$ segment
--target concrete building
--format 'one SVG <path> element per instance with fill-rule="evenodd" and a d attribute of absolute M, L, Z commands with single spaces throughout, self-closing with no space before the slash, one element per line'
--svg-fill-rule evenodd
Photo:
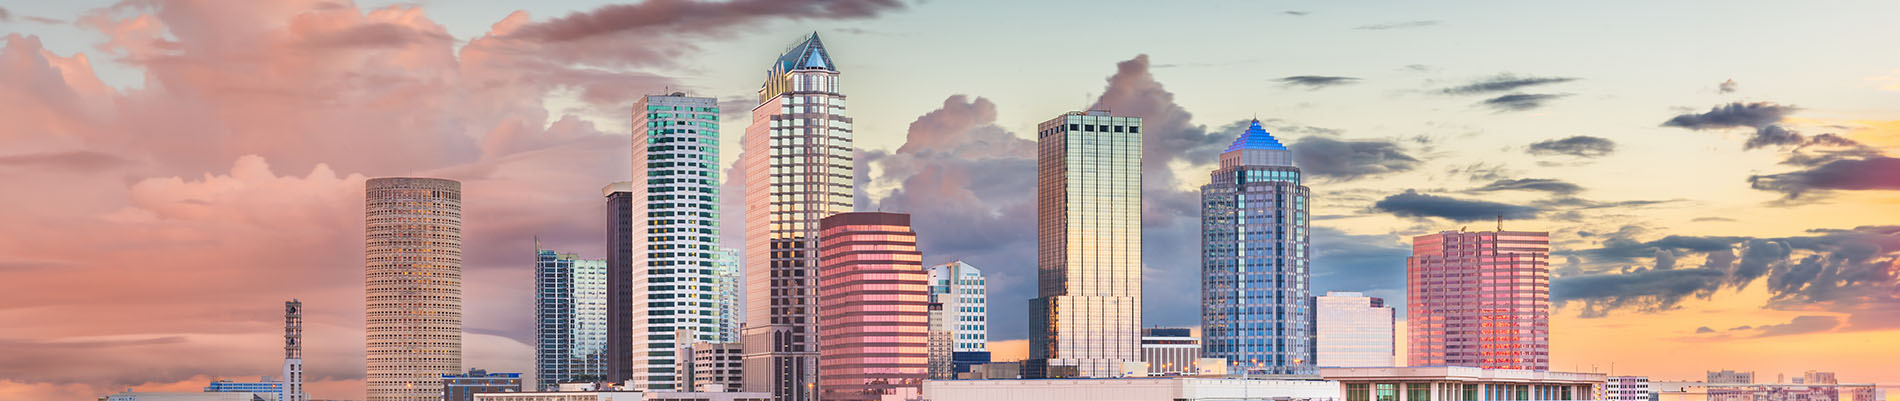
<path fill-rule="evenodd" d="M 1141 194 L 1142 120 L 1138 117 L 1116 116 L 1102 110 L 1066 113 L 1038 125 L 1038 214 L 1037 218 L 1038 280 L 1037 297 L 1029 301 L 1029 354 L 1024 366 L 1024 376 L 1035 378 L 1051 377 L 1052 366 L 1074 366 L 1082 377 L 1107 377 L 1120 373 L 1123 363 L 1139 361 L 1142 288 Z"/>
<path fill-rule="evenodd" d="M 523 382 L 519 373 L 491 373 L 481 369 L 471 369 L 464 374 L 442 375 L 441 379 L 444 390 L 441 396 L 441 401 L 472 401 L 475 394 L 488 393 L 500 393 L 505 392 L 518 393 L 523 391 Z"/>
<path fill-rule="evenodd" d="M 727 343 L 736 343 L 740 341 L 740 330 L 743 324 L 744 296 L 742 255 L 738 249 L 730 248 L 720 248 L 715 260 L 713 277 L 715 293 L 715 304 L 718 334 L 716 342 Z"/>
<path fill-rule="evenodd" d="M 461 372 L 462 319 L 461 278 L 462 252 L 460 183 L 452 180 L 428 178 L 386 177 L 366 181 L 366 393 L 368 401 L 426 401 L 438 399 L 442 390 L 439 376 Z"/>
<path fill-rule="evenodd" d="M 1780 383 L 1775 384 L 1753 383 L 1660 382 L 1651 382 L 1658 401 L 1878 401 L 1879 392 L 1876 384 L 1840 384 Z"/>
<path fill-rule="evenodd" d="M 1292 152 L 1254 121 L 1219 157 L 1219 168 L 1210 173 L 1210 183 L 1201 187 L 1202 231 L 1202 331 L 1205 355 L 1233 362 L 1230 368 L 1258 374 L 1315 375 L 1314 314 L 1311 302 L 1308 213 L 1311 191 L 1302 184 L 1301 170 L 1293 165 Z"/>
<path fill-rule="evenodd" d="M 821 220 L 819 288 L 819 399 L 825 401 L 877 400 L 889 396 L 915 395 L 928 375 L 927 352 L 929 289 L 909 214 L 872 212 L 838 213 Z"/>
<path fill-rule="evenodd" d="M 1649 378 L 1645 376 L 1608 376 L 1601 400 L 1608 401 L 1650 401 L 1652 392 Z"/>
<path fill-rule="evenodd" d="M 542 249 L 537 241 L 535 329 L 536 333 L 536 389 L 551 390 L 560 383 L 604 380 L 607 370 L 607 261 L 581 259 L 575 254 Z"/>
<path fill-rule="evenodd" d="M 1755 383 L 1755 374 L 1751 371 L 1743 371 L 1721 370 L 1719 371 L 1708 371 L 1706 382 L 1712 384 L 1751 384 Z"/>
<path fill-rule="evenodd" d="M 1813 385 L 1816 384 L 1840 384 L 1834 372 L 1815 371 L 1811 370 L 1804 372 L 1801 383 Z"/>
<path fill-rule="evenodd" d="M 973 380 L 933 381 L 925 383 L 925 397 L 932 401 L 1226 401 L 1341 401 L 1340 387 L 1337 383 L 1317 380 L 1274 380 L 1219 378 L 1120 378 L 1112 379 Z"/>
<path fill-rule="evenodd" d="M 854 209 L 852 120 L 845 115 L 845 97 L 839 90 L 840 73 L 815 32 L 781 54 L 769 68 L 743 141 L 742 167 L 747 178 L 745 194 L 745 232 L 746 328 L 742 335 L 746 353 L 746 391 L 770 392 L 781 401 L 810 401 L 816 392 L 818 349 L 817 316 L 818 238 L 819 220 L 834 213 L 850 212 Z"/>
<path fill-rule="evenodd" d="M 230 392 L 253 393 L 266 395 L 267 401 L 277 401 L 282 399 L 285 385 L 284 381 L 268 376 L 261 376 L 257 382 L 239 382 L 221 379 L 210 382 L 203 388 L 203 392 Z"/>
<path fill-rule="evenodd" d="M 743 349 L 741 343 L 727 343 L 697 342 L 688 346 L 683 356 L 690 355 L 690 358 L 682 358 L 685 364 L 678 369 L 685 377 L 679 380 L 684 391 L 739 392 L 743 385 Z"/>
<path fill-rule="evenodd" d="M 608 326 L 607 359 L 607 380 L 618 384 L 632 379 L 634 324 L 632 312 L 633 304 L 633 243 L 635 219 L 632 212 L 633 197 L 632 182 L 617 182 L 603 187 L 602 193 L 606 203 L 607 218 L 606 251 L 608 292 L 607 299 Z"/>
<path fill-rule="evenodd" d="M 956 379 L 961 380 L 983 380 L 1016 379 L 1022 379 L 1022 362 L 992 362 L 984 364 L 973 365 L 969 372 L 960 373 Z"/>
<path fill-rule="evenodd" d="M 556 392 L 496 393 L 479 394 L 475 396 L 474 401 L 776 401 L 770 394 L 764 393 L 730 392 L 676 392 L 600 391 L 560 391 Z"/>
<path fill-rule="evenodd" d="M 719 158 L 719 111 L 717 99 L 676 94 L 644 96 L 633 108 L 633 176 L 631 213 L 635 235 L 631 235 L 634 262 L 631 266 L 632 371 L 631 378 L 634 390 L 669 391 L 679 389 L 675 381 L 676 348 L 698 341 L 721 341 L 717 285 Z M 688 338 L 675 337 L 684 332 Z"/>
<path fill-rule="evenodd" d="M 1337 382 L 1342 389 L 1345 401 L 1454 401 L 1499 400 L 1556 401 L 1565 400 L 1593 400 L 1606 383 L 1607 376 L 1602 374 L 1554 372 L 1533 370 L 1489 369 L 1471 367 L 1430 366 L 1426 367 L 1380 367 L 1322 368 L 1319 373 L 1327 381 Z"/>
<path fill-rule="evenodd" d="M 1369 297 L 1357 292 L 1330 292 L 1315 299 L 1316 327 L 1317 365 L 1323 367 L 1387 367 L 1396 366 L 1395 309 L 1385 305 L 1383 298 Z"/>
<path fill-rule="evenodd" d="M 302 359 L 302 305 L 300 301 L 294 299 L 285 302 L 285 357 L 281 370 L 283 381 L 283 386 L 280 391 L 280 401 L 306 401 L 308 397 L 303 386 L 304 373 Z"/>
<path fill-rule="evenodd" d="M 931 336 L 942 336 L 947 343 L 941 355 L 933 354 L 933 377 L 951 378 L 957 373 L 967 372 L 970 366 L 990 362 L 990 354 L 987 348 L 987 285 L 981 270 L 962 261 L 955 261 L 930 267 L 927 271 L 931 302 L 941 305 L 941 323 L 933 326 Z"/>
<path fill-rule="evenodd" d="M 124 392 L 112 394 L 98 399 L 102 401 L 275 401 L 280 394 L 274 393 L 230 392 L 137 392 L 129 389 Z"/>
<path fill-rule="evenodd" d="M 1191 329 L 1185 328 L 1147 328 L 1142 330 L 1141 347 L 1141 360 L 1147 364 L 1147 370 L 1150 375 L 1191 375 L 1197 372 L 1197 364 L 1202 354 L 1202 346 L 1200 338 L 1193 336 Z"/>
<path fill-rule="evenodd" d="M 928 377 L 933 380 L 954 379 L 956 374 L 952 362 L 953 330 L 948 328 L 943 304 L 933 301 L 928 303 L 927 310 L 928 333 L 927 344 Z"/>
<path fill-rule="evenodd" d="M 1413 254 L 1408 260 L 1408 364 L 1415 366 L 1460 366 L 1505 369 L 1549 370 L 1550 281 L 1548 232 L 1470 232 L 1459 230 L 1414 237 Z"/>

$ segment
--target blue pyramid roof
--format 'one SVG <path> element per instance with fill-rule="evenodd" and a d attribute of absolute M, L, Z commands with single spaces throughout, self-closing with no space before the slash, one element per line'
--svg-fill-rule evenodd
<path fill-rule="evenodd" d="M 1255 119 L 1251 122 L 1250 126 L 1243 134 L 1239 136 L 1225 152 L 1231 152 L 1239 150 L 1286 150 L 1288 149 L 1269 133 L 1264 130 L 1260 124 L 1259 120 Z"/>
<path fill-rule="evenodd" d="M 817 33 L 813 32 L 801 42 L 788 49 L 778 60 L 778 66 L 781 71 L 787 71 L 812 68 L 836 71 Z"/>

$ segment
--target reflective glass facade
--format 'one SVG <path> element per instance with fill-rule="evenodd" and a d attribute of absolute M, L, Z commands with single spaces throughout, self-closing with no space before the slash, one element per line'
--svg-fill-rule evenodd
<path fill-rule="evenodd" d="M 237 382 L 226 380 L 219 380 L 211 382 L 203 388 L 203 392 L 241 392 L 256 393 L 267 396 L 269 400 L 282 400 L 287 401 L 283 397 L 285 383 L 280 380 L 276 380 L 268 376 L 260 377 L 259 382 Z"/>
<path fill-rule="evenodd" d="M 1226 358 L 1230 371 L 1256 374 L 1317 375 L 1314 321 L 1310 288 L 1308 220 L 1310 190 L 1302 185 L 1301 170 L 1293 165 L 1290 151 L 1264 130 L 1257 120 L 1220 156 L 1220 167 L 1210 174 L 1210 183 L 1202 187 L 1202 312 L 1203 354 L 1210 358 Z"/>
<path fill-rule="evenodd" d="M 916 239 L 908 214 L 869 212 L 835 214 L 822 220 L 820 259 L 823 263 L 819 278 L 819 400 L 880 400 L 889 395 L 914 397 L 920 393 L 923 380 L 927 378 L 927 350 L 929 290 Z"/>
<path fill-rule="evenodd" d="M 721 327 L 717 284 L 719 241 L 718 226 L 719 112 L 716 99 L 675 94 L 646 96 L 635 105 L 633 123 L 633 176 L 631 214 L 633 220 L 630 311 L 631 327 L 631 377 L 634 389 L 662 391 L 683 390 L 676 382 L 681 357 L 677 349 L 697 341 L 719 341 Z"/>
<path fill-rule="evenodd" d="M 461 255 L 460 183 L 449 179 L 392 177 L 367 180 L 366 188 L 366 388 L 368 401 L 424 401 L 437 399 L 441 392 L 440 375 L 460 373 L 462 320 L 460 283 Z"/>
<path fill-rule="evenodd" d="M 621 384 L 632 378 L 634 327 L 632 314 L 633 300 L 633 228 L 635 221 L 632 209 L 633 193 L 632 182 L 617 182 L 602 188 L 607 208 L 607 237 L 608 291 L 608 367 L 607 380 Z"/>
<path fill-rule="evenodd" d="M 579 259 L 576 254 L 537 249 L 536 280 L 536 360 L 537 388 L 544 390 L 557 389 L 559 383 L 593 381 L 604 378 L 607 372 L 607 360 L 606 261 Z"/>
<path fill-rule="evenodd" d="M 1414 237 L 1413 256 L 1408 258 L 1408 364 L 1412 366 L 1461 366 L 1487 368 L 1549 370 L 1549 326 L 1550 302 L 1549 239 L 1548 232 L 1468 232 L 1460 230 Z"/>
<path fill-rule="evenodd" d="M 738 342 L 740 328 L 743 321 L 743 273 L 741 252 L 736 248 L 720 248 L 715 260 L 713 278 L 715 286 L 716 311 L 718 326 L 718 340 L 713 342 L 732 343 Z"/>
<path fill-rule="evenodd" d="M 1054 366 L 1073 366 L 1081 377 L 1105 377 L 1118 373 L 1123 362 L 1138 362 L 1141 314 L 1141 119 L 1094 110 L 1067 113 L 1038 125 L 1038 297 L 1030 301 L 1030 355 L 1024 366 L 1025 377 L 1051 377 Z"/>
<path fill-rule="evenodd" d="M 988 363 L 987 336 L 987 302 L 985 277 L 979 269 L 960 260 L 933 266 L 928 269 L 930 298 L 933 305 L 931 372 L 933 378 L 954 378 L 955 373 L 968 371 L 970 365 Z"/>
<path fill-rule="evenodd" d="M 1316 332 L 1317 364 L 1322 367 L 1396 367 L 1395 342 L 1395 309 L 1385 305 L 1383 299 L 1354 292 L 1329 292 L 1324 296 L 1317 297 L 1315 302 L 1317 317 Z"/>
<path fill-rule="evenodd" d="M 781 54 L 770 68 L 742 142 L 745 150 L 740 166 L 745 172 L 745 235 L 746 327 L 744 331 L 746 391 L 771 393 L 781 401 L 807 401 L 817 392 L 816 312 L 819 220 L 828 215 L 853 211 L 853 153 L 851 119 L 845 116 L 845 98 L 839 86 L 839 73 L 815 32 Z"/>

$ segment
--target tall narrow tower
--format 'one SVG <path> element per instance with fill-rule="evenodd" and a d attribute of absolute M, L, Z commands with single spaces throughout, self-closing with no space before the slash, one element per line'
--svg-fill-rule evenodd
<path fill-rule="evenodd" d="M 632 142 L 633 161 L 630 214 L 632 221 L 629 314 L 631 321 L 631 377 L 634 389 L 656 391 L 688 390 L 677 383 L 677 364 L 682 356 L 678 350 L 697 341 L 718 341 L 719 329 L 715 281 L 719 248 L 718 219 L 719 110 L 715 99 L 677 93 L 645 96 L 634 106 Z"/>
<path fill-rule="evenodd" d="M 366 388 L 368 401 L 439 401 L 442 390 L 441 375 L 461 373 L 462 316 L 461 299 L 461 193 L 458 181 L 430 178 L 391 177 L 370 179 L 366 184 Z"/>
<path fill-rule="evenodd" d="M 817 322 L 818 234 L 821 219 L 832 214 L 853 211 L 853 167 L 852 120 L 845 116 L 845 97 L 839 90 L 839 74 L 816 32 L 782 53 L 770 67 L 743 141 L 745 151 L 741 165 L 746 175 L 745 235 L 746 327 L 743 331 L 745 384 L 746 391 L 771 392 L 779 401 L 809 401 L 817 392 Z"/>
<path fill-rule="evenodd" d="M 1308 253 L 1308 231 L 1309 189 L 1302 184 L 1301 170 L 1293 165 L 1291 152 L 1255 121 L 1219 157 L 1219 168 L 1210 173 L 1210 182 L 1202 187 L 1202 315 L 1203 355 L 1228 360 L 1230 371 L 1285 375 L 1316 375 L 1316 352 Z"/>
<path fill-rule="evenodd" d="M 1124 362 L 1139 362 L 1142 284 L 1141 257 L 1142 120 L 1137 117 L 1113 116 L 1108 111 L 1092 110 L 1085 112 L 1070 112 L 1038 125 L 1038 297 L 1030 301 L 1030 355 L 1023 368 L 1025 377 L 1067 376 L 1069 367 L 1082 377 L 1108 377 L 1119 373 Z"/>
<path fill-rule="evenodd" d="M 300 301 L 294 299 L 285 303 L 285 358 L 281 372 L 284 385 L 282 391 L 281 401 L 303 401 L 307 398 L 303 388 L 302 344 L 302 305 Z"/>

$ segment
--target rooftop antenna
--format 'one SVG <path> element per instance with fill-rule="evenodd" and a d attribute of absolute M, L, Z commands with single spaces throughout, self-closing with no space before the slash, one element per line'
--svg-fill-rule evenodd
<path fill-rule="evenodd" d="M 1503 219 L 1501 214 L 1497 216 L 1497 231 L 1502 233 L 1503 229 L 1502 225 L 1503 223 Z"/>

